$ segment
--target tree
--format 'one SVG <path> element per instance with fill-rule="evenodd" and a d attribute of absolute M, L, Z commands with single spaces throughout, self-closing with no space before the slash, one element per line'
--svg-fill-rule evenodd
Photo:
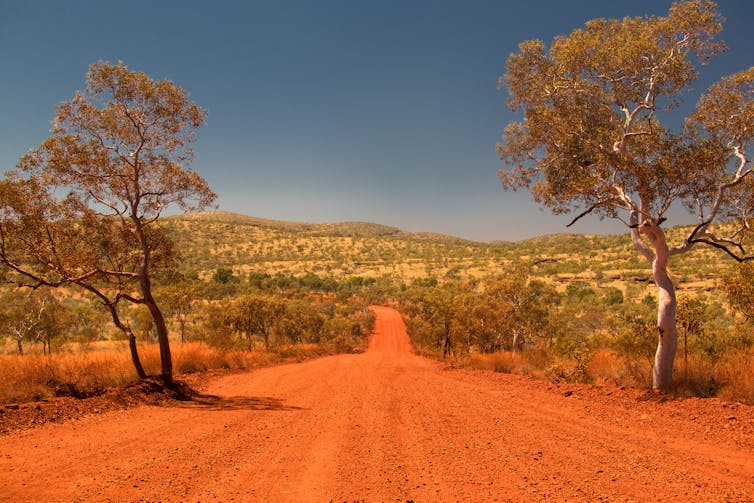
<path fill-rule="evenodd" d="M 15 338 L 19 355 L 24 355 L 24 342 L 33 342 L 37 337 L 44 323 L 45 312 L 49 307 L 48 303 L 50 299 L 41 297 L 34 292 L 20 292 L 15 289 L 4 292 L 2 296 L 2 310 L 0 314 L 0 323 L 4 331 L 11 334 Z"/>
<path fill-rule="evenodd" d="M 510 344 L 503 343 L 503 347 L 508 348 L 514 353 L 520 350 L 526 342 L 530 342 L 534 337 L 551 335 L 548 329 L 551 310 L 557 305 L 559 298 L 553 287 L 549 286 L 542 281 L 530 279 L 528 270 L 520 265 L 516 265 L 509 275 L 504 278 L 495 278 L 488 281 L 485 285 L 485 295 L 497 304 L 502 314 L 501 319 L 503 330 L 510 335 Z"/>
<path fill-rule="evenodd" d="M 295 344 L 304 342 L 311 343 L 318 343 L 325 323 L 325 317 L 321 315 L 316 305 L 310 301 L 299 299 L 294 299 L 286 302 L 279 321 L 277 325 L 277 333 Z"/>
<path fill-rule="evenodd" d="M 590 213 L 624 222 L 630 230 L 633 245 L 651 266 L 658 291 L 658 342 L 653 372 L 653 388 L 662 389 L 670 387 L 677 344 L 675 288 L 667 270 L 669 257 L 687 252 L 698 242 L 717 247 L 739 260 L 747 259 L 743 244 L 754 202 L 750 166 L 746 152 L 754 134 L 754 67 L 720 81 L 705 94 L 683 128 L 675 132 L 661 125 L 660 116 L 664 111 L 671 119 L 680 97 L 697 75 L 697 68 L 725 47 L 714 39 L 722 28 L 715 4 L 707 0 L 691 0 L 672 4 L 667 17 L 626 18 L 622 20 L 595 19 L 566 36 L 556 37 L 549 49 L 539 40 L 522 42 L 518 53 L 510 54 L 500 85 L 507 87 L 511 109 L 523 112 L 523 121 L 509 123 L 497 151 L 509 167 L 499 173 L 504 189 L 528 188 L 537 202 L 557 213 L 580 211 L 571 224 Z M 672 248 L 661 225 L 669 217 L 668 210 L 679 202 L 698 215 L 698 225 Z"/>
<path fill-rule="evenodd" d="M 677 316 L 678 325 L 681 330 L 683 345 L 684 375 L 684 380 L 688 381 L 688 375 L 689 335 L 694 336 L 703 331 L 704 325 L 705 310 L 706 306 L 702 300 L 698 298 L 681 298 L 678 305 Z"/>
<path fill-rule="evenodd" d="M 83 301 L 73 302 L 70 307 L 71 327 L 72 331 L 76 334 L 76 340 L 85 343 L 104 339 L 104 327 L 108 320 L 108 313 L 102 309 L 100 305 L 82 300 Z"/>
<path fill-rule="evenodd" d="M 283 315 L 285 306 L 281 300 L 273 297 L 260 295 L 246 295 L 235 300 L 228 309 L 227 315 L 231 325 L 235 330 L 243 333 L 247 340 L 248 350 L 252 351 L 252 335 L 262 335 L 266 349 L 269 349 L 272 330 L 275 325 Z"/>
<path fill-rule="evenodd" d="M 232 269 L 220 267 L 214 272 L 212 279 L 216 282 L 222 284 L 226 284 L 238 281 L 238 278 L 234 276 Z"/>
<path fill-rule="evenodd" d="M 746 262 L 737 265 L 733 270 L 724 275 L 721 282 L 721 286 L 731 306 L 737 311 L 744 315 L 747 320 L 754 320 L 754 262 Z"/>
<path fill-rule="evenodd" d="M 192 102 L 186 92 L 168 81 L 153 80 L 143 73 L 131 71 L 123 64 L 100 63 L 90 66 L 86 89 L 58 107 L 50 137 L 20 160 L 17 171 L 10 172 L 0 184 L 0 259 L 13 274 L 10 280 L 30 287 L 74 285 L 87 290 L 109 308 L 114 324 L 128 335 L 137 372 L 143 376 L 130 327 L 119 319 L 118 304 L 123 300 L 145 306 L 153 319 L 160 348 L 162 379 L 172 382 L 172 360 L 164 316 L 153 295 L 152 276 L 155 268 L 171 264 L 175 258 L 172 242 L 158 224 L 164 210 L 172 205 L 188 212 L 205 208 L 216 198 L 200 175 L 185 168 L 194 155 L 189 145 L 207 113 Z"/>
<path fill-rule="evenodd" d="M 189 323 L 194 301 L 199 297 L 200 290 L 198 282 L 183 280 L 167 285 L 159 290 L 158 297 L 166 312 L 169 317 L 173 317 L 179 326 L 179 330 L 182 343 L 186 341 L 187 324 Z"/>
<path fill-rule="evenodd" d="M 456 352 L 460 331 L 468 334 L 468 330 L 460 330 L 458 320 L 462 317 L 460 313 L 465 313 L 464 299 L 468 293 L 462 285 L 444 285 L 428 288 L 420 287 L 416 294 L 420 297 L 414 301 L 416 305 L 411 309 L 415 311 L 415 324 L 422 327 L 420 336 L 426 344 L 434 349 L 441 349 L 445 359 Z"/>
<path fill-rule="evenodd" d="M 15 338 L 19 354 L 24 355 L 24 343 L 42 343 L 43 354 L 52 354 L 53 341 L 60 340 L 62 335 L 71 328 L 73 319 L 70 310 L 48 291 L 35 291 L 24 289 L 13 288 L 3 291 L 0 295 L 0 331 L 10 334 Z"/>

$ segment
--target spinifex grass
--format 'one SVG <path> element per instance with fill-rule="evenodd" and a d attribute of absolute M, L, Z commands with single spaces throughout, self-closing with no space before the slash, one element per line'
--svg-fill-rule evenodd
<path fill-rule="evenodd" d="M 610 350 L 601 349 L 594 352 L 584 366 L 579 366 L 577 362 L 561 357 L 545 359 L 536 351 L 513 354 L 505 351 L 486 354 L 469 354 L 455 360 L 455 363 L 465 367 L 505 373 L 532 375 L 558 381 L 575 381 L 591 383 L 610 383 L 615 385 L 642 388 L 651 386 L 651 364 L 645 360 L 623 357 Z M 689 358 L 688 367 L 682 358 L 677 359 L 675 370 L 676 379 L 671 393 L 682 396 L 715 397 L 728 401 L 754 404 L 754 352 L 732 350 L 725 353 L 715 362 L 695 356 Z"/>
<path fill-rule="evenodd" d="M 136 375 L 130 360 L 128 352 L 123 350 L 105 350 L 94 352 L 86 352 L 74 354 L 62 354 L 42 355 L 38 354 L 18 355 L 0 355 L 0 403 L 7 403 L 37 400 L 62 395 L 86 396 L 98 393 L 108 387 L 124 384 L 135 379 Z"/>
<path fill-rule="evenodd" d="M 0 355 L 0 404 L 33 401 L 65 395 L 83 397 L 98 394 L 110 387 L 124 385 L 137 379 L 127 347 L 123 347 L 71 353 Z M 289 361 L 299 361 L 328 353 L 328 349 L 320 345 L 310 344 L 300 346 L 276 348 L 272 351 L 257 350 L 253 351 L 231 350 L 225 351 L 209 346 L 202 342 L 190 342 L 181 344 L 173 344 L 171 348 L 176 375 L 221 368 L 238 369 L 261 367 Z M 143 365 L 148 374 L 155 375 L 159 373 L 160 366 L 159 351 L 157 344 L 142 344 L 139 349 Z"/>

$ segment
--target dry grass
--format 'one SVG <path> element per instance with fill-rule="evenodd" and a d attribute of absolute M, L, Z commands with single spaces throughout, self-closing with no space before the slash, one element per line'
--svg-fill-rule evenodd
<path fill-rule="evenodd" d="M 619 386 L 646 388 L 651 386 L 652 366 L 647 360 L 629 359 L 612 350 L 602 348 L 593 353 L 586 367 L 587 381 L 595 383 L 607 383 Z"/>
<path fill-rule="evenodd" d="M 136 376 L 127 351 L 110 350 L 75 354 L 55 354 L 47 356 L 37 354 L 23 355 L 0 355 L 0 403 L 31 401 L 64 395 L 83 396 L 96 394 L 110 386 L 122 385 L 134 380 Z"/>
<path fill-rule="evenodd" d="M 0 355 L 0 404 L 34 401 L 60 396 L 73 396 L 82 397 L 96 395 L 111 387 L 124 385 L 137 379 L 127 346 L 120 344 L 108 349 L 70 353 L 55 353 L 51 355 L 33 354 L 20 355 L 14 354 Z M 175 375 L 179 375 L 220 368 L 233 369 L 246 369 L 267 366 L 290 361 L 300 361 L 326 354 L 330 351 L 323 346 L 312 344 L 277 348 L 276 352 L 231 350 L 223 351 L 200 342 L 171 345 Z M 140 356 L 146 372 L 152 376 L 160 373 L 159 347 L 155 344 L 144 344 L 139 347 Z"/>
<path fill-rule="evenodd" d="M 722 381 L 721 389 L 718 393 L 718 397 L 724 400 L 733 401 L 750 404 L 754 404 L 754 354 L 750 353 L 740 353 L 738 354 L 726 355 L 718 365 L 718 371 Z"/>
<path fill-rule="evenodd" d="M 608 384 L 636 388 L 647 388 L 651 386 L 651 366 L 647 361 L 627 359 L 608 349 L 601 349 L 594 352 L 585 366 L 575 361 L 557 357 L 549 358 L 535 351 L 514 354 L 504 351 L 488 354 L 469 354 L 453 362 L 462 367 L 541 377 L 557 382 L 580 382 Z M 716 362 L 697 357 L 690 357 L 687 368 L 681 356 L 676 359 L 675 380 L 671 393 L 680 396 L 715 397 L 727 401 L 754 404 L 754 352 L 732 351 L 725 354 Z"/>
<path fill-rule="evenodd" d="M 528 366 L 526 361 L 519 354 L 503 351 L 487 354 L 471 354 L 464 358 L 462 365 L 466 367 L 503 373 L 507 373 L 524 374 Z"/>
<path fill-rule="evenodd" d="M 497 372 L 525 375 L 531 375 L 536 377 L 540 377 L 544 376 L 544 370 L 551 361 L 544 353 L 537 351 L 533 351 L 522 353 L 515 353 L 508 351 L 499 351 L 497 352 L 484 354 L 478 353 L 473 353 L 465 356 L 458 360 L 458 364 L 464 367 Z"/>
<path fill-rule="evenodd" d="M 682 360 L 677 362 L 676 371 L 676 380 L 674 384 L 674 393 L 684 396 L 694 396 L 709 397 L 714 396 L 727 401 L 754 404 L 754 352 L 734 351 L 728 351 L 716 362 L 698 358 L 689 358 L 688 369 Z"/>

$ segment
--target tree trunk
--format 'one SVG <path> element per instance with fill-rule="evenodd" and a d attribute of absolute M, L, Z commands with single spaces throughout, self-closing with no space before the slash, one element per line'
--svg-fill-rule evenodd
<path fill-rule="evenodd" d="M 448 323 L 445 323 L 444 327 L 445 329 L 445 336 L 443 344 L 443 357 L 446 358 L 451 354 L 452 348 L 452 343 L 450 333 L 450 327 Z"/>
<path fill-rule="evenodd" d="M 19 355 L 23 355 L 23 339 L 21 336 L 17 336 L 17 346 L 19 354 Z"/>
<path fill-rule="evenodd" d="M 645 221 L 639 228 L 640 232 L 647 236 L 654 249 L 654 255 L 644 247 L 643 252 L 651 261 L 654 280 L 658 290 L 658 342 L 653 369 L 653 388 L 657 390 L 664 390 L 669 388 L 672 382 L 674 358 L 677 350 L 678 336 L 676 324 L 676 318 L 677 302 L 673 283 L 667 271 L 667 266 L 670 253 L 664 232 L 655 222 Z M 634 240 L 635 245 L 641 250 L 643 245 L 639 244 Z"/>
<path fill-rule="evenodd" d="M 179 316 L 178 318 L 179 324 L 180 329 L 181 341 L 182 344 L 186 342 L 186 335 L 185 337 L 186 329 L 186 321 L 183 316 Z"/>
<path fill-rule="evenodd" d="M 172 358 L 170 349 L 168 331 L 164 317 L 155 300 L 151 288 L 150 268 L 151 260 L 151 251 L 144 227 L 138 216 L 138 212 L 135 206 L 132 210 L 131 217 L 134 223 L 135 229 L 141 243 L 142 253 L 142 259 L 139 274 L 139 283 L 143 299 L 142 303 L 146 305 L 149 310 L 154 322 L 157 333 L 158 342 L 160 350 L 161 368 L 161 376 L 165 383 L 169 384 L 173 382 L 173 377 Z"/>
<path fill-rule="evenodd" d="M 128 330 L 127 333 L 130 353 L 133 364 L 139 378 L 144 380 L 147 376 L 147 375 L 140 360 L 136 343 L 136 338 L 132 331 Z"/>
<path fill-rule="evenodd" d="M 137 374 L 140 379 L 145 379 L 147 375 L 140 360 L 136 343 L 136 338 L 129 326 L 124 325 L 120 319 L 116 305 L 112 303 L 106 303 L 105 305 L 110 311 L 113 322 L 116 326 L 119 329 L 126 335 L 128 340 L 131 359 Z"/>
<path fill-rule="evenodd" d="M 653 273 L 655 282 L 658 288 L 658 342 L 653 371 L 653 388 L 660 390 L 668 389 L 672 383 L 674 358 L 677 350 L 678 338 L 676 323 L 676 315 L 677 303 L 674 286 L 665 266 L 667 262 L 667 256 L 661 261 L 661 253 L 659 253 L 653 264 Z"/>
<path fill-rule="evenodd" d="M 153 298 L 150 291 L 143 292 L 145 299 L 145 304 L 148 308 L 154 320 L 157 333 L 158 342 L 160 350 L 161 368 L 161 377 L 167 383 L 172 383 L 173 377 L 172 359 L 167 328 L 163 315 Z"/>

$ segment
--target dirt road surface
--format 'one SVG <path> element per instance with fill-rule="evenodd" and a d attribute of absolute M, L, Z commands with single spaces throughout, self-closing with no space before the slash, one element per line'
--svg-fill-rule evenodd
<path fill-rule="evenodd" d="M 754 413 L 751 407 L 708 400 L 645 398 L 638 392 L 582 386 L 558 386 L 523 377 L 452 369 L 413 354 L 399 313 L 387 308 L 375 308 L 378 321 L 367 352 L 357 355 L 342 355 L 210 379 L 204 392 L 217 396 L 186 403 L 137 407 L 11 433 L 0 437 L 0 501 L 453 501 L 754 501 Z"/>

